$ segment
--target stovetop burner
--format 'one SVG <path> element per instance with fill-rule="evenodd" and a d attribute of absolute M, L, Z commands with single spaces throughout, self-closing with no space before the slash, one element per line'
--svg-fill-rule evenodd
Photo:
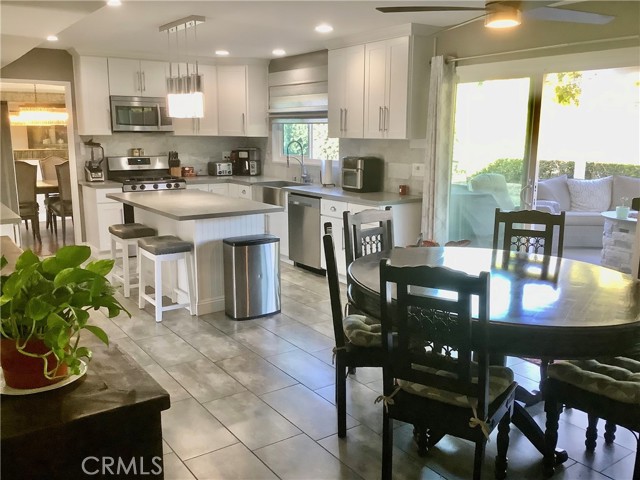
<path fill-rule="evenodd" d="M 161 190 L 173 190 L 186 189 L 186 182 L 183 178 L 171 176 L 162 176 L 158 177 L 147 177 L 129 178 L 122 181 L 123 185 L 122 190 L 124 192 L 156 191 Z"/>

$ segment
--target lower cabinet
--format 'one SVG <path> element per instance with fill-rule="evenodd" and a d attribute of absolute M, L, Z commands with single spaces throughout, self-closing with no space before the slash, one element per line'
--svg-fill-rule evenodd
<path fill-rule="evenodd" d="M 289 253 L 288 222 L 288 212 L 285 210 L 284 212 L 270 213 L 265 215 L 266 224 L 265 233 L 274 235 L 280 238 L 280 255 L 288 258 Z"/>
<path fill-rule="evenodd" d="M 226 183 L 218 183 L 216 184 L 210 184 L 209 187 L 209 191 L 212 193 L 227 196 L 229 195 L 229 185 Z"/>
<path fill-rule="evenodd" d="M 82 186 L 84 214 L 84 223 L 85 227 L 87 244 L 92 248 L 92 252 L 95 257 L 110 251 L 110 234 L 108 229 L 110 225 L 124 223 L 122 203 L 106 198 L 106 195 L 112 193 L 121 193 L 121 188 L 105 189 L 99 189 L 91 187 Z"/>
<path fill-rule="evenodd" d="M 236 198 L 243 198 L 251 200 L 252 198 L 252 187 L 242 184 L 228 183 L 228 196 Z"/>

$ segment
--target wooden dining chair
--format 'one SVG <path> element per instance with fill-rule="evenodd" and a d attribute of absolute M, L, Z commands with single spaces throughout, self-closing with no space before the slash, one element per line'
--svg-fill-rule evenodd
<path fill-rule="evenodd" d="M 596 447 L 598 420 L 602 418 L 606 421 L 604 437 L 606 445 L 612 444 L 615 439 L 616 424 L 633 431 L 637 442 L 633 476 L 633 480 L 640 480 L 640 362 L 630 358 L 617 357 L 608 359 L 569 361 L 557 361 L 548 367 L 548 377 L 543 386 L 546 417 L 544 472 L 547 477 L 553 475 L 555 464 L 555 449 L 558 438 L 558 423 L 563 404 L 587 413 L 588 421 L 585 444 L 588 451 L 593 452 Z"/>
<path fill-rule="evenodd" d="M 419 266 L 415 267 L 398 267 L 389 265 L 387 260 L 382 260 L 380 266 L 380 298 L 382 329 L 382 344 L 387 356 L 383 366 L 383 394 L 376 401 L 383 401 L 382 479 L 392 479 L 393 419 L 417 425 L 438 437 L 448 434 L 475 442 L 473 478 L 480 478 L 489 434 L 497 426 L 498 430 L 495 466 L 495 477 L 502 480 L 506 476 L 510 421 L 513 412 L 516 384 L 513 380 L 513 372 L 507 367 L 489 365 L 489 272 L 483 272 L 477 277 L 442 267 Z M 472 329 L 473 297 L 478 302 L 478 313 Z M 394 288 L 396 295 L 392 304 Z"/>
<path fill-rule="evenodd" d="M 62 221 L 62 226 L 63 244 L 66 244 L 66 217 L 71 217 L 73 225 L 73 215 L 72 200 L 69 161 L 55 166 L 57 176 L 59 192 L 59 198 L 51 200 L 49 207 L 52 215 L 52 221 L 55 235 L 57 239 L 57 217 L 61 217 Z"/>
<path fill-rule="evenodd" d="M 349 371 L 356 367 L 382 367 L 384 356 L 380 341 L 380 323 L 361 315 L 350 315 L 343 318 L 340 287 L 333 238 L 330 232 L 331 224 L 327 222 L 324 226 L 323 244 L 325 253 L 326 267 L 332 314 L 335 343 L 334 351 L 335 359 L 335 399 L 338 415 L 338 437 L 346 437 L 346 379 Z"/>
<path fill-rule="evenodd" d="M 378 210 L 374 209 L 366 210 L 353 214 L 348 211 L 343 211 L 343 216 L 345 243 L 345 254 L 347 267 L 356 259 L 366 255 L 386 250 L 390 250 L 393 246 L 393 221 L 391 207 L 387 207 L 383 210 Z"/>
<path fill-rule="evenodd" d="M 563 257 L 563 249 L 565 218 L 565 212 L 555 214 L 534 210 L 502 211 L 498 207 L 495 211 L 493 243 L 493 249 L 510 250 Z M 554 238 L 557 232 L 557 241 L 554 249 Z M 500 237 L 500 229 L 503 229 L 503 235 Z"/>
<path fill-rule="evenodd" d="M 41 176 L 44 181 L 57 181 L 56 166 L 69 161 L 67 159 L 55 155 L 51 155 L 43 159 L 39 160 L 39 164 L 41 172 Z M 46 193 L 44 202 L 46 211 L 46 224 L 45 226 L 48 230 L 50 227 L 53 231 L 52 215 L 48 205 L 55 199 L 56 201 L 59 197 L 59 193 Z"/>
<path fill-rule="evenodd" d="M 20 217 L 27 222 L 31 221 L 32 234 L 34 239 L 41 243 L 39 223 L 39 208 L 36 196 L 37 172 L 37 167 L 26 162 L 22 161 L 15 161 L 15 168 Z"/>

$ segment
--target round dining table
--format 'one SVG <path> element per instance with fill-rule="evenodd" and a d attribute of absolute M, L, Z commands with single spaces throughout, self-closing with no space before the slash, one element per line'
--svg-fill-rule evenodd
<path fill-rule="evenodd" d="M 355 260 L 347 270 L 348 300 L 357 309 L 375 318 L 380 318 L 380 262 L 384 260 L 395 266 L 414 266 L 423 265 L 442 266 L 476 275 L 483 271 L 490 272 L 490 314 L 489 341 L 492 352 L 499 356 L 559 359 L 589 358 L 640 353 L 640 284 L 629 275 L 604 267 L 576 260 L 518 252 L 466 247 L 414 247 L 398 248 L 361 257 Z M 544 452 L 544 434 L 525 409 L 517 403 L 512 421 L 540 452 Z M 556 452 L 557 464 L 567 460 L 567 453 L 559 448 Z"/>

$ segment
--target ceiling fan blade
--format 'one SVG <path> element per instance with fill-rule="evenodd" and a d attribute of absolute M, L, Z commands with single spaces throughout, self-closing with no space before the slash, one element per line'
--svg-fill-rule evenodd
<path fill-rule="evenodd" d="M 378 7 L 375 9 L 383 13 L 397 13 L 420 12 L 428 12 L 451 11 L 485 11 L 485 8 L 469 7 L 441 6 L 401 6 L 397 7 Z"/>
<path fill-rule="evenodd" d="M 612 21 L 615 17 L 611 16 L 587 12 L 546 7 L 541 7 L 523 12 L 523 16 L 530 19 L 567 22 L 591 24 L 606 24 Z"/>

